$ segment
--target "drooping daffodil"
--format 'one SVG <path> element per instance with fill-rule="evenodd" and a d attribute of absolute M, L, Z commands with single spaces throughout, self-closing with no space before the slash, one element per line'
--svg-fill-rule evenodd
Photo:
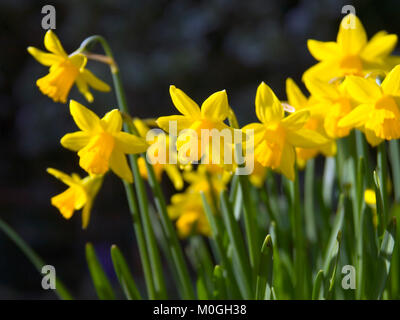
<path fill-rule="evenodd" d="M 84 96 L 88 102 L 93 102 L 93 96 L 88 87 L 90 87 L 96 90 L 105 92 L 110 91 L 110 87 L 104 82 L 98 78 L 90 71 L 86 68 L 87 58 L 84 54 L 77 52 L 68 55 L 65 51 L 58 38 L 52 30 L 46 32 L 44 39 L 44 45 L 49 52 L 45 52 L 33 47 L 28 47 L 28 52 L 42 65 L 50 67 L 47 75 L 37 80 L 36 83 L 42 93 L 48 96 L 55 102 L 66 103 L 70 91 L 75 82 L 78 89 Z"/>

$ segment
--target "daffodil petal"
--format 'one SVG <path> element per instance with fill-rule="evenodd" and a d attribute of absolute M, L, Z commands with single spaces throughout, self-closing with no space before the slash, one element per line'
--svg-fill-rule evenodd
<path fill-rule="evenodd" d="M 314 131 L 306 129 L 300 129 L 295 131 L 291 130 L 287 130 L 286 135 L 286 139 L 291 145 L 295 147 L 306 148 L 312 148 L 319 147 L 329 142 L 329 140 L 320 134 Z"/>
<path fill-rule="evenodd" d="M 170 164 L 166 164 L 164 167 L 167 174 L 169 178 L 172 182 L 176 190 L 180 190 L 183 188 L 184 184 L 181 172 L 179 171 L 177 166 L 175 165 Z"/>
<path fill-rule="evenodd" d="M 300 89 L 294 81 L 293 79 L 287 77 L 286 82 L 286 92 L 288 100 L 288 103 L 296 109 L 298 109 L 306 106 L 307 102 L 307 99 Z"/>
<path fill-rule="evenodd" d="M 57 55 L 59 55 L 67 59 L 67 55 L 61 44 L 61 43 L 58 38 L 52 30 L 48 30 L 45 35 L 44 40 L 44 44 L 47 50 Z"/>
<path fill-rule="evenodd" d="M 367 79 L 359 77 L 353 76 L 349 76 L 345 78 L 345 83 L 344 85 L 349 94 L 357 101 L 364 103 L 370 103 L 377 100 L 382 96 L 382 92 L 380 88 L 376 82 L 372 79 Z"/>
<path fill-rule="evenodd" d="M 124 153 L 131 154 L 136 154 L 141 153 L 146 151 L 148 147 L 148 145 L 144 139 L 128 133 L 124 132 L 119 132 L 114 134 L 115 141 L 116 147 L 119 150 Z"/>
<path fill-rule="evenodd" d="M 171 85 L 170 88 L 170 95 L 174 105 L 180 113 L 188 117 L 195 118 L 200 118 L 201 116 L 201 112 L 199 106 L 188 96 L 181 90 L 177 88 L 173 85 Z"/>
<path fill-rule="evenodd" d="M 76 79 L 76 84 L 79 91 L 86 99 L 89 103 L 92 103 L 94 99 L 89 89 L 86 81 L 79 75 Z"/>
<path fill-rule="evenodd" d="M 294 130 L 301 129 L 305 124 L 308 120 L 310 116 L 310 111 L 308 110 L 301 110 L 293 113 L 286 117 L 282 120 L 282 125 L 287 128 Z"/>
<path fill-rule="evenodd" d="M 96 90 L 104 92 L 109 92 L 111 89 L 109 85 L 101 80 L 97 77 L 90 71 L 87 69 L 85 69 L 81 71 L 81 76 L 85 79 L 89 86 Z"/>
<path fill-rule="evenodd" d="M 93 200 L 91 199 L 87 201 L 83 208 L 82 213 L 82 229 L 86 229 L 89 223 L 90 219 L 91 211 L 93 204 Z"/>
<path fill-rule="evenodd" d="M 295 152 L 293 147 L 287 144 L 285 144 L 282 151 L 281 162 L 279 167 L 279 171 L 289 179 L 293 181 L 295 177 L 294 165 L 295 163 Z"/>
<path fill-rule="evenodd" d="M 307 42 L 307 46 L 309 51 L 314 58 L 319 61 L 337 59 L 340 53 L 340 49 L 337 43 L 335 42 L 325 42 L 314 40 L 308 40 Z"/>
<path fill-rule="evenodd" d="M 67 185 L 70 186 L 76 185 L 76 181 L 69 175 L 64 173 L 59 170 L 52 168 L 47 168 L 47 172 L 51 175 L 53 176 Z"/>
<path fill-rule="evenodd" d="M 147 133 L 150 129 L 142 120 L 138 118 L 134 118 L 133 120 L 133 124 L 135 127 L 141 138 L 146 138 Z"/>
<path fill-rule="evenodd" d="M 229 108 L 227 95 L 225 90 L 222 90 L 213 94 L 205 100 L 201 107 L 201 113 L 204 118 L 211 119 L 215 121 L 222 121 L 226 119 L 229 113 Z"/>
<path fill-rule="evenodd" d="M 362 57 L 366 60 L 372 60 L 378 58 L 383 58 L 389 55 L 394 49 L 398 40 L 397 35 L 393 34 L 388 34 L 384 31 L 380 31 L 376 35 L 372 37 L 365 47 L 362 52 Z"/>
<path fill-rule="evenodd" d="M 52 53 L 47 53 L 34 47 L 28 47 L 27 50 L 37 61 L 43 65 L 48 66 L 61 62 L 63 58 L 59 56 Z"/>
<path fill-rule="evenodd" d="M 118 150 L 114 150 L 110 158 L 110 160 L 109 164 L 111 169 L 116 175 L 130 183 L 134 182 L 133 181 L 133 178 L 132 173 L 129 167 L 126 157 L 124 153 Z"/>
<path fill-rule="evenodd" d="M 365 122 L 368 118 L 369 114 L 372 110 L 373 106 L 369 104 L 361 104 L 355 108 L 348 114 L 341 119 L 338 124 L 339 127 L 356 127 L 364 125 Z"/>
<path fill-rule="evenodd" d="M 384 93 L 388 95 L 399 96 L 400 94 L 400 65 L 398 65 L 388 74 L 384 80 L 381 85 L 382 88 Z"/>
<path fill-rule="evenodd" d="M 363 26 L 361 22 L 357 16 L 353 14 L 349 14 L 342 19 L 337 37 L 337 42 L 341 49 L 342 53 L 349 55 L 356 55 L 360 53 L 362 49 L 367 43 L 367 36 Z"/>
<path fill-rule="evenodd" d="M 90 110 L 84 106 L 74 100 L 70 100 L 70 112 L 75 122 L 79 128 L 83 131 L 93 131 L 99 128 L 100 124 L 100 120 L 98 116 Z"/>
<path fill-rule="evenodd" d="M 373 130 L 365 129 L 364 130 L 365 136 L 369 144 L 373 147 L 375 147 L 380 144 L 384 140 L 376 136 L 375 132 Z"/>
<path fill-rule="evenodd" d="M 326 81 L 324 81 L 320 79 L 312 77 L 308 77 L 310 78 L 305 78 L 305 84 L 307 89 L 311 94 L 314 97 L 321 99 L 337 100 L 340 96 L 340 93 L 338 89 L 335 85 L 333 85 Z"/>
<path fill-rule="evenodd" d="M 68 56 L 68 60 L 76 67 L 80 70 L 83 70 L 86 65 L 87 61 L 87 57 L 85 55 L 81 54 L 75 54 L 69 57 Z"/>
<path fill-rule="evenodd" d="M 86 146 L 89 142 L 91 138 L 91 136 L 88 132 L 84 131 L 76 131 L 78 132 L 69 133 L 63 136 L 60 142 L 63 147 L 70 150 L 74 151 L 78 151 Z"/>
<path fill-rule="evenodd" d="M 283 118 L 284 112 L 283 108 L 279 100 L 269 86 L 263 82 L 259 86 L 257 90 L 255 102 L 256 108 L 256 114 L 259 120 L 264 123 L 275 120 L 279 120 Z"/>
<path fill-rule="evenodd" d="M 177 130 L 176 134 L 179 134 L 180 131 L 188 128 L 193 124 L 194 120 L 185 116 L 179 115 L 175 115 L 171 116 L 159 117 L 156 121 L 157 125 L 163 130 L 171 134 L 174 133 L 169 131 L 174 127 L 173 123 L 176 122 L 176 126 Z"/>
<path fill-rule="evenodd" d="M 113 133 L 120 132 L 122 128 L 123 123 L 120 111 L 118 109 L 114 109 L 105 114 L 105 115 L 101 120 L 102 125 L 103 123 L 104 129 L 108 132 Z"/>

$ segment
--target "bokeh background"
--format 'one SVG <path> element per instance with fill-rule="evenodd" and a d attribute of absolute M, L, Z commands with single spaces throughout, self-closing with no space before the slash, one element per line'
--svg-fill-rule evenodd
<path fill-rule="evenodd" d="M 120 67 L 132 115 L 147 118 L 173 114 L 174 109 L 169 97 L 168 89 L 170 84 L 175 84 L 200 103 L 210 94 L 225 88 L 241 124 L 254 120 L 254 99 L 257 86 L 262 81 L 268 83 L 281 98 L 285 98 L 285 79 L 289 76 L 300 82 L 302 72 L 315 62 L 306 49 L 306 39 L 335 40 L 343 4 L 353 4 L 370 37 L 381 29 L 400 34 L 400 2 L 396 0 L 387 1 L 295 0 L 263 1 L 224 0 L 206 1 L 175 0 L 171 1 L 156 0 L 60 1 L 0 0 L 0 217 L 12 226 L 39 254 L 47 263 L 55 266 L 59 276 L 77 298 L 88 299 L 96 297 L 85 261 L 84 245 L 88 240 L 93 243 L 106 270 L 115 283 L 109 251 L 111 243 L 120 246 L 141 286 L 141 269 L 131 222 L 122 184 L 114 175 L 108 175 L 93 209 L 91 223 L 86 231 L 81 230 L 80 212 L 67 222 L 50 203 L 50 197 L 64 190 L 64 185 L 45 173 L 46 167 L 54 167 L 66 172 L 82 172 L 78 165 L 77 155 L 60 147 L 59 140 L 64 134 L 76 130 L 66 105 L 54 103 L 40 93 L 35 84 L 36 79 L 46 74 L 46 68 L 36 63 L 26 50 L 27 45 L 43 48 L 44 31 L 41 27 L 41 7 L 46 4 L 55 5 L 57 18 L 56 31 L 68 53 L 74 51 L 87 36 L 100 33 L 109 40 Z M 0 233 L 0 299 L 55 299 L 54 292 L 41 289 L 41 276 L 11 241 Z M 95 101 L 91 107 L 99 116 L 116 106 L 114 95 L 95 92 Z M 88 67 L 111 85 L 111 78 L 107 67 L 91 61 Z M 75 88 L 69 97 L 85 102 Z M 162 185 L 168 195 L 173 191 L 165 178 Z"/>

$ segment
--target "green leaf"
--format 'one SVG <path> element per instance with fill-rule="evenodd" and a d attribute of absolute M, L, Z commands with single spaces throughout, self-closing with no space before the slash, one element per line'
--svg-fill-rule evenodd
<path fill-rule="evenodd" d="M 7 235 L 9 239 L 13 241 L 14 243 L 24 254 L 31 262 L 40 274 L 42 271 L 42 267 L 46 264 L 20 236 L 6 223 L 0 219 L 0 229 Z M 62 282 L 56 277 L 56 289 L 55 291 L 59 298 L 65 300 L 70 300 L 74 299 Z"/>
<path fill-rule="evenodd" d="M 214 269 L 213 276 L 214 290 L 213 295 L 213 299 L 220 300 L 228 299 L 227 298 L 227 291 L 225 283 L 224 273 L 222 267 L 218 265 L 216 265 Z"/>
<path fill-rule="evenodd" d="M 342 229 L 343 225 L 345 210 L 344 200 L 345 200 L 343 193 L 339 198 L 339 202 L 337 211 L 332 230 L 330 236 L 324 259 L 323 266 L 325 277 L 327 274 L 330 266 L 332 262 L 332 259 L 335 257 L 334 254 L 337 248 L 336 249 L 337 241 L 337 237 L 340 230 Z"/>
<path fill-rule="evenodd" d="M 224 222 L 229 238 L 231 244 L 233 248 L 232 252 L 234 261 L 233 267 L 238 269 L 238 282 L 241 292 L 245 299 L 251 299 L 253 296 L 251 281 L 251 271 L 250 264 L 248 258 L 246 254 L 243 240 L 243 236 L 240 231 L 239 225 L 233 215 L 232 209 L 229 203 L 226 195 L 224 191 L 220 194 L 221 207 L 222 209 L 222 214 Z"/>
<path fill-rule="evenodd" d="M 312 300 L 319 300 L 321 296 L 321 292 L 322 284 L 324 281 L 324 271 L 320 269 L 316 276 L 314 283 L 312 294 Z"/>
<path fill-rule="evenodd" d="M 256 300 L 263 300 L 270 297 L 270 291 L 272 287 L 273 262 L 273 250 L 272 239 L 270 235 L 267 235 L 262 246 L 261 250 L 260 259 L 257 276 L 256 293 Z"/>
<path fill-rule="evenodd" d="M 142 299 L 140 293 L 130 272 L 127 263 L 120 250 L 115 244 L 111 248 L 111 256 L 114 267 L 115 272 L 126 297 L 130 300 L 138 300 Z"/>
<path fill-rule="evenodd" d="M 386 285 L 387 278 L 388 278 L 391 266 L 391 261 L 393 253 L 395 243 L 396 231 L 396 220 L 397 219 L 393 218 L 387 230 L 385 230 L 378 257 L 378 271 L 376 275 L 376 285 L 377 293 L 375 299 L 381 299 L 384 290 Z"/>
<path fill-rule="evenodd" d="M 197 292 L 197 296 L 198 300 L 208 300 L 211 298 L 208 293 L 204 279 L 202 274 L 200 273 L 198 276 L 196 283 Z"/>
<path fill-rule="evenodd" d="M 99 299 L 104 300 L 115 300 L 115 295 L 111 285 L 99 261 L 92 244 L 87 242 L 86 247 L 86 257 L 90 273 Z"/>
<path fill-rule="evenodd" d="M 381 182 L 378 174 L 375 170 L 373 174 L 374 178 L 374 183 L 376 199 L 376 207 L 378 219 L 378 228 L 379 234 L 380 236 L 383 232 L 385 227 L 384 216 L 383 198 L 382 193 Z"/>

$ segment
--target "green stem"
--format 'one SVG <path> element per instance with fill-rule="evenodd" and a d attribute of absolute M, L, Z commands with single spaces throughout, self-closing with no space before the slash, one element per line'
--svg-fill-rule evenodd
<path fill-rule="evenodd" d="M 377 169 L 379 178 L 381 185 L 382 200 L 383 214 L 383 223 L 384 228 L 386 228 L 386 224 L 388 220 L 388 200 L 387 185 L 388 187 L 387 178 L 388 176 L 387 165 L 386 142 L 384 141 L 378 146 L 377 163 Z"/>
<path fill-rule="evenodd" d="M 290 191 L 292 202 L 291 211 L 290 209 L 291 217 L 291 223 L 293 230 L 294 250 L 294 262 L 296 273 L 296 287 L 298 294 L 298 298 L 307 299 L 308 295 L 308 289 L 307 287 L 309 282 L 307 280 L 308 273 L 308 269 L 307 262 L 305 258 L 305 244 L 302 220 L 301 213 L 299 188 L 298 173 L 297 166 L 295 169 L 295 180 L 290 182 Z"/>
<path fill-rule="evenodd" d="M 128 202 L 133 221 L 134 228 L 138 244 L 139 250 L 140 255 L 143 268 L 148 295 L 150 299 L 156 299 L 156 294 L 153 279 L 149 257 L 147 253 L 145 236 L 144 235 L 137 202 L 136 196 L 132 185 L 124 181 L 124 184 L 128 200 Z"/>
<path fill-rule="evenodd" d="M 316 225 L 314 211 L 314 197 L 315 193 L 314 190 L 315 168 L 315 163 L 314 159 L 310 159 L 307 163 L 305 173 L 305 195 L 304 193 L 305 200 L 304 207 L 305 211 L 306 233 L 308 238 L 310 242 L 315 243 L 317 239 L 316 229 Z"/>
<path fill-rule="evenodd" d="M 155 201 L 157 208 L 160 213 L 161 222 L 166 239 L 169 244 L 168 248 L 170 248 L 172 256 L 175 262 L 174 266 L 179 277 L 183 290 L 182 297 L 185 299 L 194 299 L 195 295 L 192 284 L 191 283 L 187 265 L 185 261 L 181 246 L 180 246 L 178 238 L 173 226 L 172 222 L 168 215 L 166 203 L 165 199 L 162 192 L 159 184 L 156 178 L 153 166 L 146 161 L 146 166 L 148 174 L 149 182 L 155 197 Z"/>
<path fill-rule="evenodd" d="M 393 175 L 394 189 L 394 191 L 396 203 L 400 203 L 400 154 L 399 141 L 397 140 L 390 140 L 389 145 L 390 157 Z"/>
<path fill-rule="evenodd" d="M 244 175 L 240 175 L 239 178 L 240 188 L 242 192 L 244 213 L 244 217 L 246 233 L 248 247 L 250 260 L 250 264 L 254 275 L 259 265 L 259 248 L 257 236 L 257 222 L 256 220 L 257 214 L 254 209 L 254 205 L 253 201 L 251 197 L 248 176 Z"/>
<path fill-rule="evenodd" d="M 166 290 L 164 277 L 162 272 L 162 268 L 159 251 L 157 245 L 153 229 L 151 224 L 148 206 L 147 196 L 143 180 L 140 175 L 139 167 L 137 163 L 138 155 L 129 155 L 130 162 L 135 180 L 135 186 L 138 197 L 142 221 L 144 229 L 144 233 L 151 263 L 151 267 L 154 278 L 154 284 L 156 292 L 156 298 L 161 299 L 166 298 Z M 129 114 L 126 98 L 121 79 L 118 67 L 116 65 L 112 51 L 106 40 L 100 36 L 96 35 L 86 39 L 81 45 L 80 50 L 84 50 L 93 43 L 98 42 L 100 43 L 105 53 L 112 61 L 110 67 L 119 108 L 121 112 Z M 124 129 L 126 132 L 135 134 L 130 127 L 125 124 Z M 128 198 L 131 196 L 131 192 L 126 189 L 126 191 Z"/>

